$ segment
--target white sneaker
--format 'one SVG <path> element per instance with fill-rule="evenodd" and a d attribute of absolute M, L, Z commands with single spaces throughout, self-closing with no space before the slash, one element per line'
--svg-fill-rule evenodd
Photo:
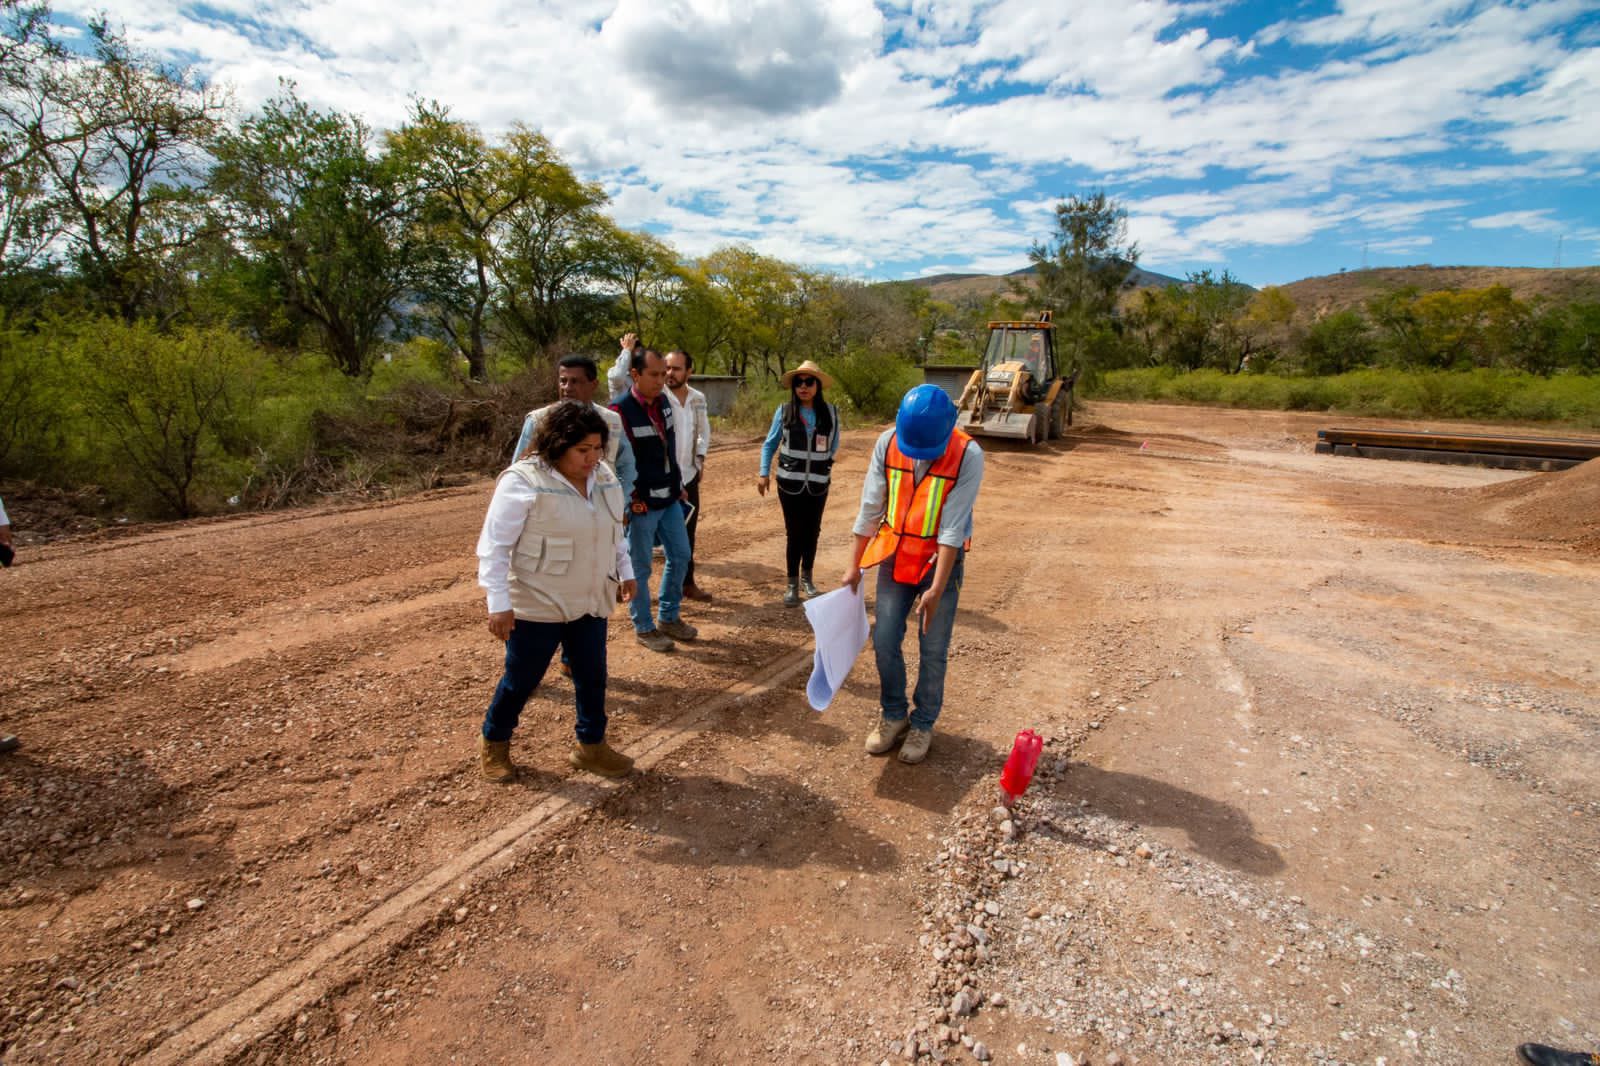
<path fill-rule="evenodd" d="M 931 744 L 931 730 L 926 730 L 913 728 L 908 731 L 902 744 L 898 758 L 902 763 L 911 764 L 921 763 L 927 755 Z"/>
<path fill-rule="evenodd" d="M 908 719 L 891 720 L 886 718 L 881 718 L 866 740 L 865 751 L 872 755 L 881 755 L 890 751 L 909 727 Z"/>

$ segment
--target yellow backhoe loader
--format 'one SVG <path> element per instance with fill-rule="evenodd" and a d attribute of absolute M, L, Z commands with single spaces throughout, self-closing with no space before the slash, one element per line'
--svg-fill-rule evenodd
<path fill-rule="evenodd" d="M 971 435 L 1016 438 L 1034 444 L 1060 436 L 1072 419 L 1073 391 L 1078 372 L 1076 367 L 1063 376 L 1056 359 L 1052 313 L 1043 310 L 1033 321 L 989 321 L 989 339 L 983 362 L 972 374 L 961 396 L 957 426 Z"/>

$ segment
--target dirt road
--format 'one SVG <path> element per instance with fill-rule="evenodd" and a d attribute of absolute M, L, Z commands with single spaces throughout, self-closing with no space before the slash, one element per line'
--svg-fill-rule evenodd
<path fill-rule="evenodd" d="M 717 601 L 688 613 L 704 639 L 671 657 L 639 649 L 619 614 L 611 648 L 613 736 L 646 770 L 619 787 L 573 776 L 563 761 L 572 718 L 570 686 L 553 675 L 530 706 L 514 746 L 524 771 L 514 787 L 481 785 L 470 753 L 499 658 L 484 628 L 471 551 L 491 483 L 364 509 L 284 513 L 41 548 L 1 577 L 8 630 L 0 723 L 26 746 L 0 763 L 0 1041 L 5 1063 L 141 1061 L 738 1063 L 944 1061 L 1481 1063 L 1510 1062 L 1517 1041 L 1600 1044 L 1600 638 L 1600 558 L 1502 523 L 1475 502 L 1513 474 L 1311 456 L 1317 417 L 1105 404 L 1048 449 L 991 446 L 941 722 L 928 763 L 915 768 L 861 754 L 877 701 L 870 651 L 826 714 L 803 704 L 811 651 L 802 613 L 779 606 L 783 543 L 777 503 L 754 494 L 752 447 L 720 447 L 709 463 L 698 569 Z M 993 814 L 995 775 L 1016 729 L 1048 733 L 1043 775 L 1010 821 Z M 819 571 L 839 573 L 871 432 L 847 433 Z"/>

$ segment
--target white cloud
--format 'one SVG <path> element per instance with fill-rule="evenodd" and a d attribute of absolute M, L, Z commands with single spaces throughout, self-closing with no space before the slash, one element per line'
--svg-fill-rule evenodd
<path fill-rule="evenodd" d="M 1566 229 L 1561 222 L 1550 217 L 1550 210 L 1521 210 L 1504 212 L 1472 219 L 1467 222 L 1469 226 L 1479 229 L 1518 229 L 1530 232 L 1543 233 L 1561 233 Z"/>
<path fill-rule="evenodd" d="M 1520 153 L 1544 153 L 1567 158 L 1593 157 L 1600 148 L 1600 126 L 1595 118 L 1600 114 L 1600 47 L 1591 47 L 1566 56 L 1552 68 L 1540 84 L 1526 92 L 1492 100 L 1484 108 L 1485 115 L 1505 125 L 1495 138 L 1512 151 Z"/>
<path fill-rule="evenodd" d="M 1415 0 L 1346 0 L 1330 17 L 1280 23 L 1243 40 L 1214 30 L 1213 8 L 1167 0 L 1053 6 L 1032 0 L 830 0 L 798 5 L 777 0 L 463 0 L 443 7 L 414 0 L 214 0 L 203 20 L 185 0 L 121 0 L 117 13 L 142 47 L 194 61 L 253 109 L 289 77 L 314 105 L 358 112 L 379 128 L 402 122 L 411 95 L 437 99 L 493 134 L 520 120 L 541 128 L 585 177 L 604 182 L 620 222 L 657 230 L 690 255 L 736 239 L 808 264 L 854 270 L 918 261 L 1022 264 L 1027 245 L 1048 232 L 1056 195 L 1104 186 L 1130 207 L 1130 230 L 1151 258 L 1215 260 L 1231 250 L 1300 247 L 1335 227 L 1422 248 L 1428 230 L 1511 183 L 1526 191 L 1589 178 L 1600 157 L 1600 49 L 1573 30 L 1594 0 Z M 1283 66 L 1262 69 L 1255 42 L 1287 42 Z M 60 11 L 91 15 L 99 0 L 57 0 Z"/>
<path fill-rule="evenodd" d="M 1327 45 L 1358 41 L 1384 40 L 1402 36 L 1414 40 L 1420 36 L 1446 33 L 1476 6 L 1475 0 L 1412 0 L 1402 5 L 1388 0 L 1342 0 L 1335 14 L 1298 23 L 1290 22 L 1276 24 L 1262 34 L 1268 42 L 1286 38 L 1298 43 Z"/>
<path fill-rule="evenodd" d="M 840 96 L 846 71 L 875 53 L 883 22 L 869 0 L 834 0 L 830 3 L 795 4 L 780 0 L 623 0 L 601 28 L 601 40 L 618 58 L 617 72 L 644 87 L 665 107 L 744 111 L 767 115 L 786 115 L 821 107 Z"/>
<path fill-rule="evenodd" d="M 1394 255 L 1412 255 L 1429 248 L 1433 243 L 1433 238 L 1425 235 L 1414 235 L 1409 237 L 1369 242 L 1365 246 L 1365 250 L 1371 254 Z"/>
<path fill-rule="evenodd" d="M 1232 208 L 1235 202 L 1233 197 L 1216 193 L 1205 193 L 1173 194 L 1133 201 L 1129 209 L 1141 214 L 1164 215 L 1178 217 L 1207 217 Z"/>

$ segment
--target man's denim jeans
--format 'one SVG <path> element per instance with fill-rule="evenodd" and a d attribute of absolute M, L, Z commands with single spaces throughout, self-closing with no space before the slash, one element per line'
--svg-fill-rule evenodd
<path fill-rule="evenodd" d="M 915 599 L 932 583 L 933 569 L 916 586 L 898 582 L 892 577 L 893 557 L 880 564 L 877 584 L 873 642 L 880 683 L 880 703 L 883 717 L 894 722 L 908 717 L 906 665 L 902 645 Z M 919 635 L 919 673 L 909 722 L 913 728 L 931 730 L 941 711 L 948 653 L 964 570 L 964 552 L 959 554 L 928 631 Z"/>
<path fill-rule="evenodd" d="M 637 633 L 648 632 L 656 627 L 651 608 L 652 601 L 650 584 L 653 546 L 658 537 L 664 549 L 665 561 L 659 595 L 659 617 L 662 622 L 678 621 L 686 568 L 690 553 L 682 503 L 675 502 L 664 508 L 631 515 L 627 529 L 629 551 L 637 584 L 637 592 L 629 604 L 629 613 Z"/>
<path fill-rule="evenodd" d="M 580 743 L 597 743 L 605 739 L 607 723 L 605 708 L 607 674 L 606 651 L 607 619 L 594 616 L 585 616 L 569 622 L 539 622 L 517 619 L 506 645 L 504 673 L 492 697 L 483 725 L 483 736 L 490 741 L 510 740 L 525 705 L 541 681 L 558 645 L 570 656 L 577 711 L 576 734 Z"/>

